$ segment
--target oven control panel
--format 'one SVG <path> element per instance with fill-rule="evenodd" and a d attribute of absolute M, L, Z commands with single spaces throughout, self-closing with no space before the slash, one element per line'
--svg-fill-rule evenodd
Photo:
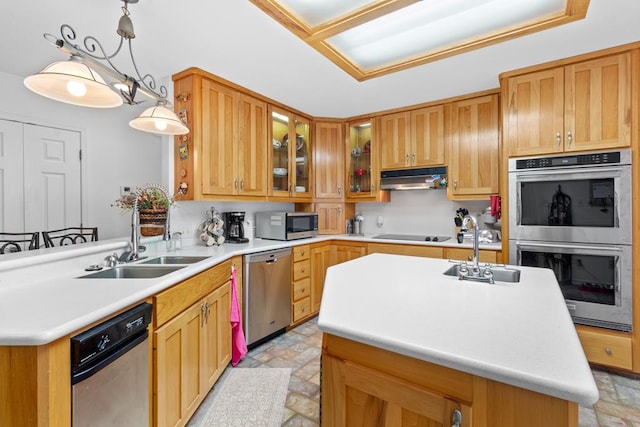
<path fill-rule="evenodd" d="M 603 152 L 562 156 L 519 159 L 516 160 L 516 170 L 563 167 L 580 166 L 608 164 L 619 164 L 621 161 L 621 153 L 618 151 L 614 152 Z"/>

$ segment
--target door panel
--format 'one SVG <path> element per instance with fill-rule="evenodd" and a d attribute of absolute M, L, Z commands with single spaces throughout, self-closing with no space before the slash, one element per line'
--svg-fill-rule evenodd
<path fill-rule="evenodd" d="M 4 120 L 0 120 L 0 231 L 11 232 L 25 232 L 24 225 L 23 182 L 23 126 L 21 123 Z"/>
<path fill-rule="evenodd" d="M 44 230 L 80 226 L 82 222 L 81 201 L 81 181 L 80 136 L 79 132 L 32 125 L 24 125 L 24 170 L 25 228 L 29 230 Z"/>

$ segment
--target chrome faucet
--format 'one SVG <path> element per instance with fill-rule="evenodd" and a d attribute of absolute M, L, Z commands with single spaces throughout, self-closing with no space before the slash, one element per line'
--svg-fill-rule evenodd
<path fill-rule="evenodd" d="M 125 262 L 131 262 L 139 259 L 139 251 L 146 249 L 140 246 L 140 235 L 139 231 L 140 227 L 140 220 L 138 202 L 139 197 L 146 191 L 150 189 L 155 189 L 161 192 L 164 196 L 167 202 L 167 212 L 162 241 L 170 241 L 171 236 L 170 231 L 170 211 L 171 197 L 167 190 L 162 186 L 155 184 L 148 184 L 139 189 L 135 194 L 135 198 L 132 211 L 131 230 L 131 235 L 130 250 L 123 253 L 120 257 L 120 261 Z"/>
<path fill-rule="evenodd" d="M 469 222 L 471 222 L 473 229 L 472 233 L 473 237 L 473 257 L 471 269 L 471 273 L 475 276 L 479 276 L 480 272 L 479 261 L 479 229 L 477 221 L 475 217 L 471 215 L 468 215 L 463 218 L 463 223 L 462 225 L 464 229 L 469 229 Z"/>

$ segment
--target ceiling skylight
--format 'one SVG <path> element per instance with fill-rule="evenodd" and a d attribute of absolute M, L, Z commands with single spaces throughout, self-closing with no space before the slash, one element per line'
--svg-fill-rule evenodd
<path fill-rule="evenodd" d="M 353 0 L 250 0 L 256 5 L 358 80 L 363 80 L 422 64 L 449 56 L 584 18 L 590 0 Z"/>

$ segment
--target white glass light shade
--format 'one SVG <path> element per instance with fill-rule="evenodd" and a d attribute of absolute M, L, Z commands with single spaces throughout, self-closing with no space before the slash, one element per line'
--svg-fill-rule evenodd
<path fill-rule="evenodd" d="M 68 61 L 60 61 L 52 63 L 39 72 L 25 78 L 24 83 L 27 88 L 41 95 L 58 101 L 80 106 L 99 108 L 111 108 L 120 106 L 123 102 L 122 98 L 107 85 L 101 76 L 85 64 L 71 57 Z"/>
<path fill-rule="evenodd" d="M 135 119 L 130 121 L 129 124 L 132 128 L 142 131 L 160 134 L 175 135 L 180 135 L 188 133 L 189 131 L 188 127 L 184 125 L 174 112 L 161 105 L 156 105 L 145 110 L 140 116 Z"/>

